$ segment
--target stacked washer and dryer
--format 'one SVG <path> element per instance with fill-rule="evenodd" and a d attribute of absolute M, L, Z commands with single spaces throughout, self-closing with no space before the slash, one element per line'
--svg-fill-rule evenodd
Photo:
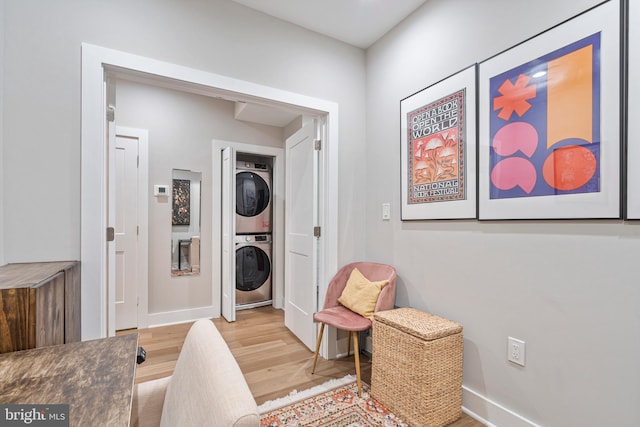
<path fill-rule="evenodd" d="M 272 169 L 269 158 L 263 161 L 249 161 L 237 160 L 236 165 L 236 225 L 235 248 L 236 272 L 236 309 L 245 309 L 272 304 Z"/>

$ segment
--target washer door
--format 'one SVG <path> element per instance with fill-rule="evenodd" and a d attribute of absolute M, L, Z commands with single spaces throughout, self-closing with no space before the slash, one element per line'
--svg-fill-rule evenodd
<path fill-rule="evenodd" d="M 236 250 L 236 289 L 242 291 L 252 291 L 261 287 L 267 280 L 270 276 L 270 261 L 268 256 L 263 250 L 256 246 L 244 246 Z"/>
<path fill-rule="evenodd" d="M 245 171 L 236 174 L 236 213 L 245 217 L 252 217 L 260 214 L 268 207 L 270 199 L 270 191 L 268 186 L 264 179 L 255 173 Z"/>

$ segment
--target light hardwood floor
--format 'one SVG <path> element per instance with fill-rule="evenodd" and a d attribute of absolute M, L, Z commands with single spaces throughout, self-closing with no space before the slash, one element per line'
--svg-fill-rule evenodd
<path fill-rule="evenodd" d="M 249 310 L 237 311 L 237 322 L 229 323 L 221 318 L 212 320 L 224 338 L 236 359 L 258 404 L 286 395 L 293 389 L 302 390 L 325 382 L 332 379 L 355 373 L 353 356 L 332 360 L 319 359 L 315 375 L 310 373 L 313 355 L 284 325 L 283 312 L 268 306 Z M 139 344 L 147 351 L 147 360 L 136 368 L 136 383 L 142 382 L 171 375 L 184 340 L 192 322 L 175 325 L 137 330 L 121 331 L 117 334 L 139 333 Z M 360 357 L 363 382 L 370 383 L 371 365 L 369 358 L 364 354 Z M 450 425 L 452 427 L 476 427 L 484 425 L 464 414 L 461 419 Z"/>

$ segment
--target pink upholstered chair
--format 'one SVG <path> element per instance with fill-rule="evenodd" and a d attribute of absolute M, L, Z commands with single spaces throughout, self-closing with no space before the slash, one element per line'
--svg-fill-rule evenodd
<path fill-rule="evenodd" d="M 314 356 L 312 371 L 314 373 L 316 367 L 319 349 L 323 334 L 325 324 L 349 332 L 349 341 L 353 341 L 358 392 L 361 396 L 361 385 L 358 340 L 358 332 L 368 330 L 372 325 L 371 320 L 344 307 L 338 301 L 354 268 L 358 269 L 369 281 L 377 281 L 388 280 L 388 285 L 384 286 L 378 297 L 374 312 L 394 309 L 396 285 L 396 272 L 394 267 L 385 264 L 366 262 L 355 262 L 344 266 L 338 271 L 329 284 L 325 298 L 323 309 L 314 314 L 314 321 L 321 323 Z"/>

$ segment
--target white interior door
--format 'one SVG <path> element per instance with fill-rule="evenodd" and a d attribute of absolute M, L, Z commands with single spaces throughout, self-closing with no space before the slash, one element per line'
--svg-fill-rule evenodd
<path fill-rule="evenodd" d="M 105 262 L 107 288 L 105 298 L 107 302 L 106 316 L 107 336 L 111 336 L 115 335 L 115 311 L 116 265 L 116 248 L 114 235 L 116 226 L 115 195 L 116 163 L 115 159 L 116 147 L 115 100 L 115 81 L 111 78 L 106 77 L 104 84 L 104 90 L 103 94 L 105 102 L 107 138 L 107 152 L 106 165 L 107 174 L 106 178 L 107 182 L 107 191 L 106 216 L 106 224 L 107 228 L 106 232 L 105 249 L 106 253 Z"/>
<path fill-rule="evenodd" d="M 138 290 L 137 275 L 138 261 L 137 257 L 138 203 L 138 140 L 133 138 L 127 138 L 117 135 L 115 149 L 115 251 L 116 262 L 115 275 L 115 313 L 116 330 L 127 329 L 138 327 Z"/>
<path fill-rule="evenodd" d="M 235 265 L 235 246 L 234 242 L 235 230 L 235 171 L 236 155 L 233 147 L 227 147 L 222 150 L 222 163 L 221 167 L 222 171 L 222 196 L 221 213 L 222 233 L 221 246 L 222 244 L 221 280 L 222 294 L 221 309 L 223 317 L 228 321 L 232 322 L 236 320 Z"/>
<path fill-rule="evenodd" d="M 285 325 L 310 349 L 314 349 L 315 339 L 315 330 L 312 316 L 317 309 L 318 278 L 317 267 L 318 238 L 314 237 L 314 227 L 318 222 L 318 209 L 319 155 L 315 148 L 316 126 L 313 120 L 286 140 L 286 184 L 285 267 Z"/>

